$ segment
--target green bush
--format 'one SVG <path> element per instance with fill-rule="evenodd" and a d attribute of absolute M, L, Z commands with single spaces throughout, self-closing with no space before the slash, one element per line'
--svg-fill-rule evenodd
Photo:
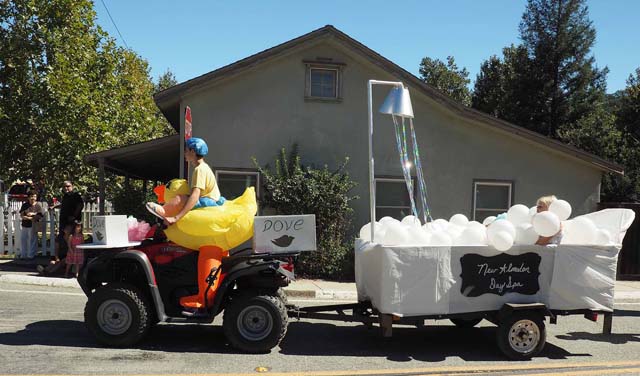
<path fill-rule="evenodd" d="M 268 165 L 262 168 L 254 157 L 253 161 L 263 178 L 264 194 L 260 205 L 274 209 L 277 214 L 285 215 L 302 214 L 315 214 L 318 251 L 302 253 L 296 266 L 296 273 L 303 276 L 330 279 L 353 279 L 353 238 L 346 234 L 350 234 L 353 211 L 349 202 L 359 197 L 348 194 L 356 185 L 350 178 L 345 168 L 348 162 L 348 158 L 334 171 L 330 171 L 326 165 L 321 169 L 302 166 L 296 145 L 295 144 L 288 158 L 285 148 L 281 149 L 279 158 L 275 160 L 275 171 L 271 171 Z"/>

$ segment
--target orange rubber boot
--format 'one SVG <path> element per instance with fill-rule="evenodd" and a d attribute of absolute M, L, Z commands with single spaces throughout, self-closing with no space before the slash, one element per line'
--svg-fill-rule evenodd
<path fill-rule="evenodd" d="M 180 298 L 180 304 L 186 308 L 194 308 L 196 309 L 205 308 L 205 301 L 204 297 L 208 284 L 206 280 L 212 268 L 220 266 L 222 258 L 228 256 L 228 251 L 216 246 L 204 246 L 199 249 L 197 278 L 198 284 L 198 294 Z M 218 274 L 218 278 L 214 282 L 207 294 L 207 303 L 212 304 L 215 293 L 221 281 L 220 274 Z"/>

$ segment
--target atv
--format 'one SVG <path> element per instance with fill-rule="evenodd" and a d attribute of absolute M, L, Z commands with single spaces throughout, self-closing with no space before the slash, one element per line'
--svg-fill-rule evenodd
<path fill-rule="evenodd" d="M 198 293 L 197 269 L 198 251 L 194 251 L 163 240 L 146 240 L 134 249 L 112 248 L 86 252 L 87 257 L 78 281 L 88 299 L 84 312 L 85 322 L 89 330 L 101 344 L 114 347 L 128 347 L 140 342 L 157 322 L 210 323 L 223 311 L 223 331 L 228 341 L 235 349 L 249 353 L 267 353 L 284 338 L 288 326 L 287 301 L 283 289 L 294 279 L 293 264 L 299 253 L 257 254 L 250 248 L 235 252 L 222 259 L 219 266 L 211 269 L 206 280 L 207 290 L 219 279 L 215 292 L 205 291 L 205 310 L 196 315 L 185 312 L 180 303 L 180 298 Z M 213 297 L 210 302 L 206 296 Z"/>

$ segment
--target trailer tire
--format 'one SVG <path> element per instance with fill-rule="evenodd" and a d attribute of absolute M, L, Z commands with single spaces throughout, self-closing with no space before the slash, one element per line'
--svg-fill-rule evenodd
<path fill-rule="evenodd" d="M 288 317 L 285 304 L 277 293 L 266 294 L 257 292 L 243 293 L 233 297 L 225 309 L 223 319 L 223 331 L 231 346 L 238 350 L 249 353 L 266 353 L 279 344 L 286 334 L 288 323 Z"/>
<path fill-rule="evenodd" d="M 546 342 L 546 330 L 544 322 L 544 318 L 539 312 L 531 311 L 516 311 L 499 323 L 497 331 L 497 342 L 500 349 L 507 357 L 513 360 L 527 360 L 538 354 L 543 349 Z"/>
<path fill-rule="evenodd" d="M 482 318 L 465 319 L 459 318 L 451 318 L 449 319 L 456 327 L 461 328 L 470 328 L 474 327 L 478 324 L 484 319 Z"/>
<path fill-rule="evenodd" d="M 140 341 L 147 333 L 151 325 L 153 312 L 145 296 L 135 287 L 123 284 L 114 284 L 98 288 L 88 299 L 84 310 L 85 323 L 88 329 L 102 345 L 114 347 L 125 347 L 133 345 Z"/>

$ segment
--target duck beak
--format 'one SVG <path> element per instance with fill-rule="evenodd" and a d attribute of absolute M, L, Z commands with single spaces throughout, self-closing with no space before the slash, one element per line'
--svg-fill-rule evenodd
<path fill-rule="evenodd" d="M 153 191 L 156 195 L 158 199 L 159 200 L 157 200 L 159 204 L 163 204 L 165 203 L 164 196 L 166 188 L 166 186 L 164 185 L 159 185 L 154 188 Z"/>

